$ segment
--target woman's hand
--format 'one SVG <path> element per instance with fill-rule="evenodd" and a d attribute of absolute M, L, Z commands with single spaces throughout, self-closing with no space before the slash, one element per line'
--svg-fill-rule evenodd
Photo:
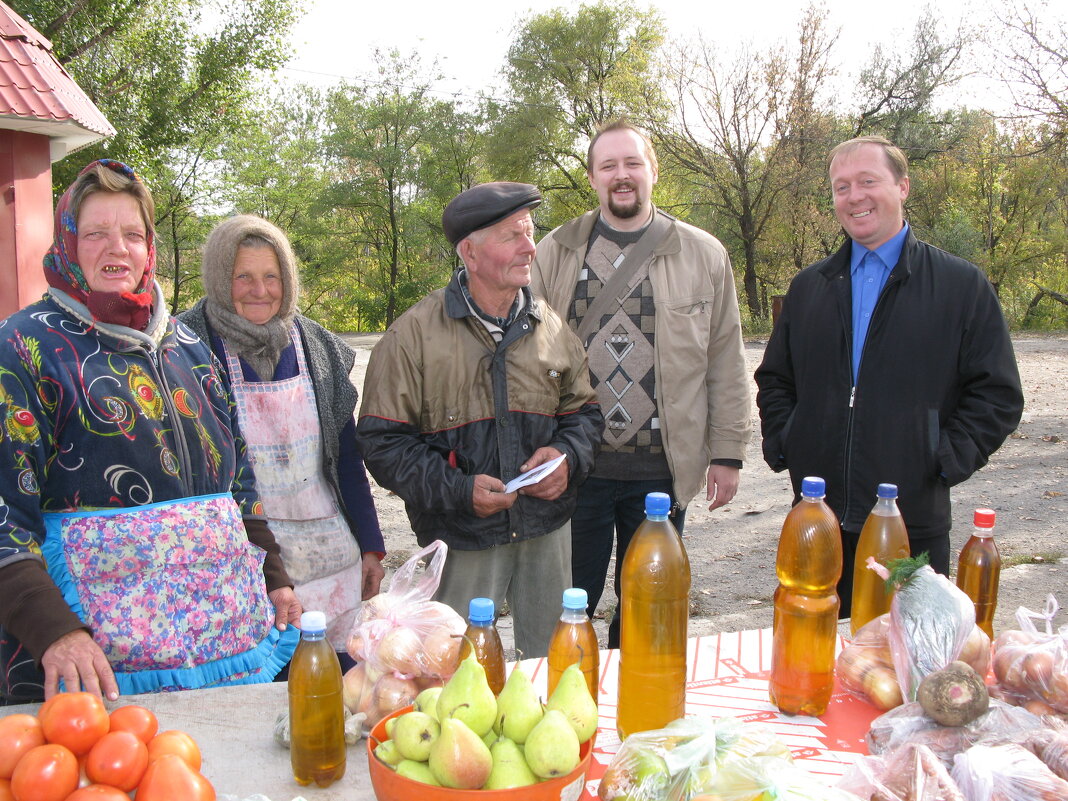
<path fill-rule="evenodd" d="M 288 624 L 299 624 L 302 611 L 302 606 L 291 587 L 281 587 L 267 593 L 275 608 L 275 626 L 280 630 L 285 630 Z"/>
<path fill-rule="evenodd" d="M 385 574 L 380 558 L 377 554 L 367 553 L 362 555 L 362 600 L 367 600 L 379 593 L 381 583 Z"/>
<path fill-rule="evenodd" d="M 102 649 L 85 629 L 77 629 L 62 636 L 50 645 L 43 654 L 41 661 L 45 674 L 44 691 L 46 700 L 59 693 L 59 681 L 63 680 L 66 691 L 76 692 L 83 689 L 99 697 L 114 701 L 119 698 L 119 691 L 112 669 Z"/>

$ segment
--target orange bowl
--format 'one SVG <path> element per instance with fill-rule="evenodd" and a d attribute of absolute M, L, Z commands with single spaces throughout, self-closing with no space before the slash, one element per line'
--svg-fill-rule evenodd
<path fill-rule="evenodd" d="M 377 801 L 566 801 L 579 798 L 591 760 L 593 738 L 580 746 L 580 764 L 566 776 L 547 780 L 525 787 L 503 790 L 461 790 L 434 786 L 415 781 L 399 775 L 375 756 L 374 751 L 380 743 L 388 739 L 385 729 L 386 721 L 410 711 L 414 708 L 410 705 L 387 716 L 374 726 L 367 740 L 367 750 L 370 777 Z"/>

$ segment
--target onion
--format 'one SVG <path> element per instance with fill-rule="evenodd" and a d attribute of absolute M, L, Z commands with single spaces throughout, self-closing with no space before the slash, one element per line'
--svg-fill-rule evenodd
<path fill-rule="evenodd" d="M 1052 688 L 1052 681 L 1054 662 L 1053 655 L 1047 650 L 1031 650 L 1022 661 L 1022 676 L 1025 683 L 1025 688 L 1035 695 L 1048 696 Z"/>
<path fill-rule="evenodd" d="M 406 626 L 397 626 L 385 634 L 378 644 L 375 655 L 380 666 L 387 671 L 393 671 L 410 676 L 422 673 L 422 652 L 423 648 L 418 633 Z"/>
<path fill-rule="evenodd" d="M 448 628 L 439 628 L 426 637 L 423 643 L 424 659 L 424 675 L 445 678 L 451 677 L 459 665 L 459 656 L 462 642 L 460 637 L 454 637 Z"/>
<path fill-rule="evenodd" d="M 903 701 L 901 690 L 895 674 L 892 670 L 885 668 L 874 668 L 864 676 L 863 689 L 872 704 L 883 712 L 901 705 Z"/>
<path fill-rule="evenodd" d="M 428 627 L 431 626 L 445 628 L 454 634 L 464 634 L 467 624 L 464 618 L 451 607 L 443 603 L 435 601 L 428 601 L 425 605 L 421 619 L 427 622 Z"/>
<path fill-rule="evenodd" d="M 360 608 L 357 620 L 363 622 L 386 617 L 392 609 L 397 604 L 397 599 L 393 597 L 387 592 L 382 592 L 363 602 Z"/>
<path fill-rule="evenodd" d="M 343 677 L 343 702 L 351 713 L 366 712 L 370 706 L 372 698 L 371 689 L 372 685 L 368 678 L 365 664 L 358 664 L 345 673 Z"/>
<path fill-rule="evenodd" d="M 346 649 L 350 657 L 356 660 L 360 661 L 364 660 L 367 656 L 365 649 L 365 643 L 363 637 L 358 633 L 353 633 L 348 639 Z"/>
<path fill-rule="evenodd" d="M 368 723 L 372 726 L 388 714 L 412 703 L 420 690 L 413 680 L 400 678 L 392 674 L 387 673 L 377 680 L 371 692 L 372 700 L 372 708 L 369 714 Z"/>
<path fill-rule="evenodd" d="M 968 664 L 981 676 L 986 676 L 990 665 L 990 640 L 988 636 L 979 626 L 975 624 L 961 651 L 958 659 Z"/>

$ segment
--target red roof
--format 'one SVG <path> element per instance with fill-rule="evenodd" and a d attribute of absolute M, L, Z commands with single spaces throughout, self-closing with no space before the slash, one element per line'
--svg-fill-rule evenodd
<path fill-rule="evenodd" d="M 0 0 L 0 128 L 23 130 L 48 136 L 54 140 L 53 162 L 73 151 L 115 134 L 113 127 L 52 54 L 52 43 Z"/>

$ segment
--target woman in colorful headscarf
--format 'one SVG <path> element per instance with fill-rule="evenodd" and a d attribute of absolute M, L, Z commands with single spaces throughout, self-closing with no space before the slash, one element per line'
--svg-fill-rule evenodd
<path fill-rule="evenodd" d="M 228 389 L 207 346 L 171 317 L 156 281 L 152 195 L 125 164 L 103 159 L 86 167 L 56 205 L 54 245 L 43 262 L 50 289 L 43 299 L 0 322 L 0 623 L 7 652 L 0 681 L 8 698 L 23 700 L 81 688 L 112 699 L 122 694 L 270 681 L 289 659 L 296 644 L 300 607 L 258 499 Z"/>
<path fill-rule="evenodd" d="M 178 318 L 206 341 L 227 369 L 264 509 L 303 608 L 324 610 L 328 621 L 327 634 L 346 667 L 351 661 L 344 649 L 360 601 L 377 594 L 384 572 L 380 562 L 384 554 L 383 540 L 362 458 L 356 444 L 354 416 L 358 396 L 348 377 L 356 356 L 342 340 L 296 310 L 300 285 L 295 256 L 286 235 L 272 223 L 252 215 L 238 215 L 221 222 L 210 235 L 202 251 L 202 275 L 206 297 Z"/>

